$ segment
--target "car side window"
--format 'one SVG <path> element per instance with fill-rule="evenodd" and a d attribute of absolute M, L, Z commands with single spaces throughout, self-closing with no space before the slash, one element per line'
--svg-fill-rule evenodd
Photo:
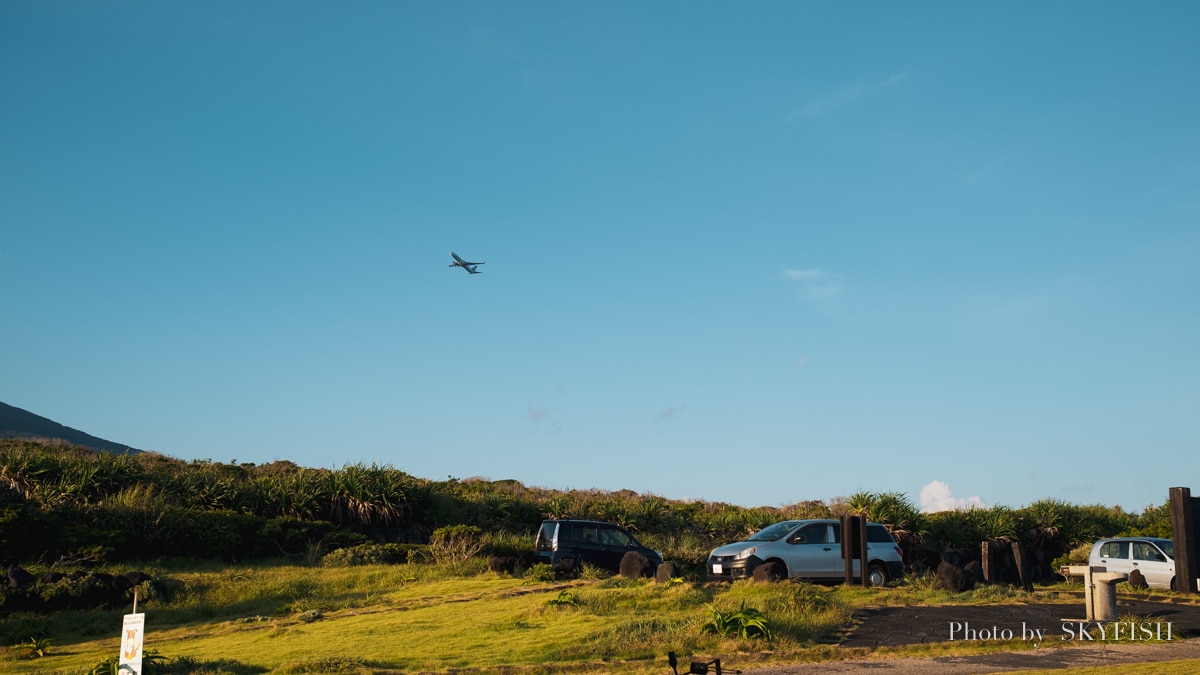
<path fill-rule="evenodd" d="M 886 527 L 880 524 L 867 525 L 867 530 L 868 542 L 873 543 L 883 543 L 894 544 L 895 542 L 891 534 Z"/>
<path fill-rule="evenodd" d="M 791 543 L 802 544 L 819 544 L 828 543 L 828 526 L 824 525 L 814 525 L 803 528 L 790 539 Z"/>
<path fill-rule="evenodd" d="M 1156 561 L 1160 562 L 1165 561 L 1163 557 L 1153 545 L 1147 542 L 1135 542 L 1133 545 L 1133 556 L 1135 560 L 1148 561 Z"/>
<path fill-rule="evenodd" d="M 1119 559 L 1128 559 L 1130 550 L 1130 543 L 1122 541 L 1112 541 L 1106 543 L 1101 546 L 1100 553 L 1100 557 Z"/>
<path fill-rule="evenodd" d="M 602 544 L 612 546 L 629 548 L 629 537 L 623 531 L 612 528 L 602 528 L 600 531 Z"/>

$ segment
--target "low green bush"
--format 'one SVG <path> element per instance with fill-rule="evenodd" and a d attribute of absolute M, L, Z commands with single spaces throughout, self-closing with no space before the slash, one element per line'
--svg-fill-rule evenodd
<path fill-rule="evenodd" d="M 708 618 L 701 626 L 701 632 L 713 633 L 723 636 L 735 636 L 741 639 L 762 638 L 771 641 L 774 637 L 770 621 L 757 609 L 745 606 L 745 600 L 738 609 L 730 612 L 722 612 L 710 605 Z"/>
<path fill-rule="evenodd" d="M 549 564 L 543 563 L 538 563 L 527 569 L 521 577 L 527 582 L 552 582 L 556 580 L 556 574 L 553 568 Z"/>
<path fill-rule="evenodd" d="M 1087 565 L 1093 543 L 1084 543 L 1072 549 L 1065 554 L 1055 559 L 1052 563 L 1052 569 L 1057 572 L 1062 566 L 1077 565 Z"/>
<path fill-rule="evenodd" d="M 467 525 L 451 525 L 439 528 L 432 533 L 427 551 L 437 564 L 460 563 L 474 556 L 482 550 L 484 545 L 481 529 L 475 526 Z"/>
<path fill-rule="evenodd" d="M 412 544 L 370 543 L 351 547 L 338 549 L 325 554 L 321 559 L 322 566 L 329 567 L 343 567 L 363 565 L 388 564 L 405 564 L 409 562 L 413 552 L 423 551 L 425 546 Z"/>

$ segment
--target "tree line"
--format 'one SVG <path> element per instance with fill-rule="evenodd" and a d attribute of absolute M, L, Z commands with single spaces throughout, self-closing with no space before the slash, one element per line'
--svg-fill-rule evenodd
<path fill-rule="evenodd" d="M 912 563 L 952 549 L 977 550 L 983 540 L 1019 541 L 1045 563 L 1095 538 L 1125 534 L 1171 537 L 1167 503 L 1130 514 L 1115 506 L 1071 504 L 1048 498 L 1020 508 L 1001 506 L 924 514 L 903 493 L 863 492 L 827 501 L 809 500 L 781 506 L 748 508 L 716 502 L 674 500 L 633 491 L 557 490 L 526 486 L 515 480 L 455 479 L 436 481 L 415 477 L 390 466 L 349 464 L 339 469 L 313 469 L 283 461 L 261 464 L 176 459 L 156 453 L 114 454 L 58 443 L 3 438 L 0 442 L 0 563 L 9 564 L 34 561 L 85 560 L 113 562 L 177 557 L 244 560 L 303 555 L 317 547 L 327 551 L 371 542 L 423 544 L 437 528 L 466 524 L 506 541 L 529 542 L 543 518 L 585 518 L 619 523 L 671 558 L 698 564 L 714 546 L 737 540 L 778 520 L 863 513 L 892 530 Z"/>

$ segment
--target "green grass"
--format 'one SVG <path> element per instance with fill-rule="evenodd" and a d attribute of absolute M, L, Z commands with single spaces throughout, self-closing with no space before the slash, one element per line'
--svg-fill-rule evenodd
<path fill-rule="evenodd" d="M 699 616 L 712 594 L 685 583 L 668 588 L 648 582 L 613 580 L 529 583 L 522 579 L 469 570 L 467 575 L 449 574 L 442 567 L 401 565 L 340 568 L 252 566 L 174 574 L 185 583 L 185 591 L 165 606 L 147 602 L 138 608 L 146 614 L 146 646 L 172 658 L 185 657 L 193 662 L 226 664 L 224 670 L 234 673 L 348 672 L 375 673 L 513 667 L 522 672 L 553 672 L 574 664 L 653 660 L 682 645 L 694 616 Z M 46 658 L 20 659 L 15 649 L 6 655 L 2 672 L 75 675 L 117 652 L 122 611 L 66 612 L 51 616 L 10 616 L 0 622 L 0 632 L 15 646 L 23 633 L 53 636 L 56 647 Z M 579 601 L 562 607 L 549 603 L 568 587 Z"/>
<path fill-rule="evenodd" d="M 294 673 L 351 673 L 358 675 L 428 672 L 572 673 L 593 671 L 662 674 L 668 650 L 683 658 L 733 654 L 742 669 L 772 663 L 832 660 L 862 656 L 825 643 L 852 625 L 855 607 L 930 604 L 990 604 L 1037 601 L 1022 592 L 987 586 L 963 595 L 930 590 L 919 583 L 881 589 L 831 588 L 800 583 L 664 584 L 598 576 L 571 581 L 535 580 L 484 572 L 481 564 L 469 562 L 450 565 L 369 565 L 350 567 L 315 567 L 284 564 L 143 569 L 182 581 L 184 587 L 166 604 L 150 600 L 138 606 L 146 615 L 146 646 L 174 660 L 175 672 L 214 675 L 284 675 Z M 0 618 L 0 644 L 10 647 L 0 657 L 0 672 L 14 674 L 77 675 L 118 652 L 122 611 L 64 612 L 52 615 L 11 615 Z M 769 620 L 774 640 L 741 639 L 702 632 L 711 610 L 730 612 L 744 606 L 759 610 Z M 871 655 L 918 656 L 944 652 L 945 645 L 879 650 Z M 42 658 L 32 658 L 18 646 L 34 638 L 52 640 L 53 647 Z M 953 654 L 981 651 L 955 644 Z"/>

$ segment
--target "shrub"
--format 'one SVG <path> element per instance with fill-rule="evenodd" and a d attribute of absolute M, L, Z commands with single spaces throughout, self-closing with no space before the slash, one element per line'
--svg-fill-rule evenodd
<path fill-rule="evenodd" d="M 69 609 L 92 609 L 116 606 L 124 602 L 125 594 L 113 586 L 113 579 L 111 575 L 89 572 L 84 574 L 74 574 L 50 583 L 39 583 L 35 588 L 44 610 L 53 612 Z"/>
<path fill-rule="evenodd" d="M 580 565 L 578 575 L 580 579 L 589 580 L 603 580 L 612 578 L 613 574 L 609 571 L 603 568 L 594 565 L 590 563 L 585 562 Z"/>
<path fill-rule="evenodd" d="M 547 601 L 549 605 L 557 607 L 571 606 L 572 607 L 578 606 L 580 602 L 579 598 L 574 593 L 566 589 L 564 589 L 559 592 L 558 596 Z"/>
<path fill-rule="evenodd" d="M 532 559 L 535 554 L 533 537 L 510 532 L 496 532 L 482 535 L 481 541 L 482 545 L 480 553 L 487 556 L 504 557 L 512 557 L 524 560 Z"/>
<path fill-rule="evenodd" d="M 427 550 L 435 562 L 441 564 L 462 562 L 470 558 L 482 550 L 483 544 L 480 527 L 464 525 L 451 525 L 434 530 Z"/>
<path fill-rule="evenodd" d="M 387 564 L 395 565 L 408 563 L 410 551 L 425 549 L 420 545 L 398 544 L 387 543 L 383 544 L 370 543 L 347 548 L 343 548 L 332 551 L 321 558 L 321 564 L 326 567 L 344 567 L 364 565 Z"/>
<path fill-rule="evenodd" d="M 49 655 L 54 641 L 45 637 L 32 637 L 19 646 L 27 652 L 31 658 L 41 658 Z"/>
<path fill-rule="evenodd" d="M 549 564 L 543 563 L 538 563 L 526 570 L 521 577 L 528 582 L 551 582 L 556 580 L 556 575 L 554 570 Z"/>
<path fill-rule="evenodd" d="M 1052 564 L 1053 570 L 1057 572 L 1061 567 L 1071 565 L 1087 565 L 1093 544 L 1089 543 L 1085 543 L 1075 547 L 1063 555 L 1055 559 Z"/>
<path fill-rule="evenodd" d="M 735 635 L 739 638 L 744 639 L 762 637 L 769 641 L 773 639 L 774 635 L 769 621 L 758 609 L 746 607 L 744 600 L 738 610 L 732 612 L 724 613 L 709 605 L 709 618 L 701 627 L 701 632 L 714 633 L 723 636 Z"/>

